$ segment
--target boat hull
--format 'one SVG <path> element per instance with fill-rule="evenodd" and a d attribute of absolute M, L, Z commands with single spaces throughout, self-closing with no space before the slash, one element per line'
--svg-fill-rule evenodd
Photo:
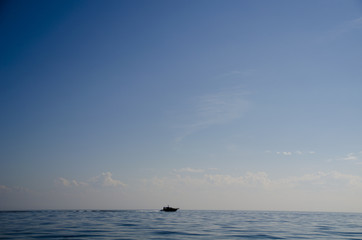
<path fill-rule="evenodd" d="M 166 207 L 162 207 L 164 208 L 160 211 L 169 212 L 176 212 L 179 208 Z"/>

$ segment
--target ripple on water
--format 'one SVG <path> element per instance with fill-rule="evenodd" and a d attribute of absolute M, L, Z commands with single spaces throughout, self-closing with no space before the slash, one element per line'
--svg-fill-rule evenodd
<path fill-rule="evenodd" d="M 191 211 L 181 210 L 175 213 L 167 214 L 154 210 L 130 211 L 82 211 L 32 211 L 0 212 L 0 239 L 112 239 L 237 239 L 362 239 L 362 214 L 315 213 L 301 212 L 272 212 L 250 211 Z"/>

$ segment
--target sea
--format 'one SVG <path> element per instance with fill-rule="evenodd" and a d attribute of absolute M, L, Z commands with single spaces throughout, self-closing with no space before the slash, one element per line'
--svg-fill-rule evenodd
<path fill-rule="evenodd" d="M 57 210 L 31 211 L 0 211 L 0 239 L 362 239 L 362 213 L 297 212 L 259 211 L 218 211 L 196 210 L 180 210 L 175 212 L 164 212 L 157 210 Z"/>

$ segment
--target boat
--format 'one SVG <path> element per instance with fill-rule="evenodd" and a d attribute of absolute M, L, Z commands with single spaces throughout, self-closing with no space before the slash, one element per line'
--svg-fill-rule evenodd
<path fill-rule="evenodd" d="M 160 211 L 171 212 L 175 212 L 180 208 L 174 208 L 167 206 L 168 207 L 163 207 L 162 211 L 161 209 Z"/>

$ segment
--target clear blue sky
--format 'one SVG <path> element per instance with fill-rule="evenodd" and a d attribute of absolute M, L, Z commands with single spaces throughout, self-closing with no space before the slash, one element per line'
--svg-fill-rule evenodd
<path fill-rule="evenodd" d="M 160 208 L 166 203 L 185 209 L 237 209 L 335 211 L 361 211 L 362 185 L 362 1 L 309 0 L 303 1 L 220 1 L 214 0 L 184 1 L 3 1 L 0 6 L 0 209 L 72 209 L 76 208 L 119 209 Z"/>

